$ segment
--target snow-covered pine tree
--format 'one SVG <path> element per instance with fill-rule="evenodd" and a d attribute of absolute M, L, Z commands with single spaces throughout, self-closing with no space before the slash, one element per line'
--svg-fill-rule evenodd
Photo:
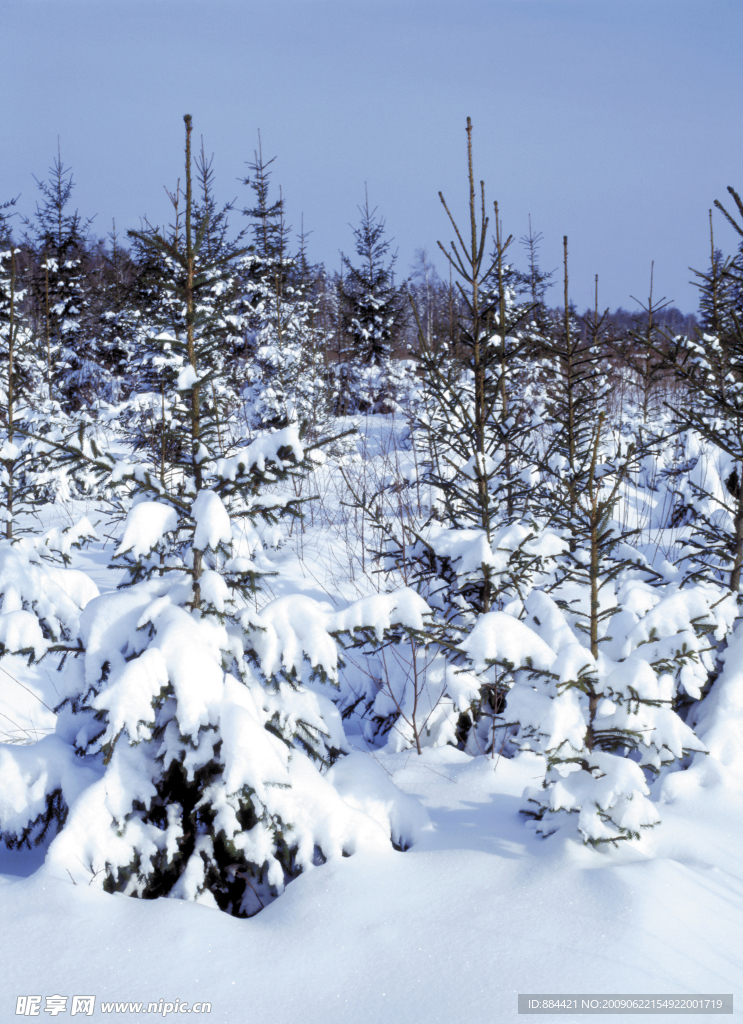
<path fill-rule="evenodd" d="M 707 635 L 719 627 L 710 607 L 719 595 L 681 595 L 675 621 L 656 613 L 652 625 L 634 612 L 647 612 L 658 603 L 650 585 L 658 578 L 643 556 L 627 542 L 638 531 L 621 529 L 616 510 L 639 457 L 634 443 L 625 446 L 609 434 L 606 411 L 609 383 L 602 373 L 602 321 L 597 306 L 581 337 L 575 334 L 568 309 L 567 238 L 565 240 L 565 333 L 549 345 L 556 373 L 548 412 L 552 432 L 541 466 L 540 504 L 564 539 L 564 551 L 555 555 L 550 586 L 530 594 L 525 603 L 525 623 L 554 650 L 551 660 L 540 651 L 539 674 L 508 692 L 506 718 L 518 724 L 518 744 L 545 754 L 546 773 L 542 789 L 528 789 L 528 813 L 542 834 L 549 835 L 564 825 L 573 825 L 584 842 L 594 845 L 639 837 L 641 830 L 658 822 L 643 768 L 651 775 L 702 745 L 674 710 L 678 684 L 685 669 L 693 677 Z M 533 655 L 526 644 L 519 667 L 523 673 Z"/>
<path fill-rule="evenodd" d="M 150 228 L 145 231 L 130 231 L 137 270 L 130 302 L 136 316 L 129 373 L 133 378 L 132 392 L 119 413 L 127 440 L 140 456 L 156 464 L 162 484 L 181 474 L 180 463 L 190 457 L 183 447 L 189 432 L 186 428 L 191 413 L 186 396 L 179 386 L 179 375 L 188 364 L 188 309 L 184 300 L 181 265 L 186 240 L 185 197 L 179 184 L 170 194 L 174 218 L 167 231 Z M 227 443 L 226 426 L 230 414 L 240 406 L 243 376 L 235 366 L 234 354 L 242 345 L 243 321 L 240 310 L 238 259 L 246 253 L 241 234 L 231 241 L 228 236 L 228 214 L 232 204 L 219 208 L 214 200 L 212 161 L 206 158 L 203 148 L 195 161 L 197 190 L 188 200 L 194 238 L 200 243 L 194 249 L 193 283 L 194 327 L 199 332 L 202 324 L 209 324 L 209 355 L 214 371 L 203 391 L 201 402 L 209 403 L 218 428 L 217 442 L 223 454 Z"/>
<path fill-rule="evenodd" d="M 143 312 L 136 308 L 134 300 L 135 265 L 130 253 L 122 244 L 114 222 L 106 240 L 99 244 L 96 254 L 99 263 L 94 292 L 91 301 L 92 310 L 90 328 L 96 339 L 97 360 L 101 378 L 98 398 L 116 404 L 126 399 L 137 384 L 133 363 L 136 340 L 140 334 Z"/>
<path fill-rule="evenodd" d="M 539 264 L 539 251 L 543 236 L 541 232 L 535 232 L 529 215 L 529 232 L 520 239 L 521 244 L 526 250 L 528 257 L 528 271 L 518 273 L 517 292 L 527 298 L 531 305 L 530 317 L 534 323 L 537 334 L 541 334 L 546 329 L 546 294 L 551 285 L 551 279 L 555 271 L 544 271 Z"/>
<path fill-rule="evenodd" d="M 743 318 L 743 238 L 741 234 L 743 227 L 743 200 L 733 187 L 729 185 L 727 190 L 736 205 L 735 216 L 731 215 L 719 200 L 714 200 L 714 205 L 731 225 L 741 240 L 734 256 L 726 260 L 718 268 L 721 275 L 722 290 L 718 298 L 718 311 L 728 320 L 723 319 L 721 326 L 722 331 L 731 324 L 735 325 L 735 317 L 740 322 Z M 703 301 L 700 305 L 700 313 L 704 318 L 705 310 Z M 713 246 L 713 255 L 717 252 Z M 710 214 L 710 230 L 711 228 L 711 212 Z"/>
<path fill-rule="evenodd" d="M 530 589 L 545 557 L 555 545 L 555 536 L 538 528 L 531 502 L 532 482 L 529 467 L 538 407 L 525 401 L 525 356 L 529 339 L 519 331 L 531 308 L 517 305 L 507 283 L 505 255 L 512 238 L 503 239 L 497 203 L 495 207 L 495 248 L 491 260 L 486 257 L 488 226 L 483 182 L 477 197 L 472 156 L 472 124 L 467 120 L 467 142 L 470 234 L 463 236 L 441 195 L 457 241 L 442 249 L 458 281 L 462 312 L 454 345 L 430 335 L 417 309 L 419 392 L 411 434 L 412 452 L 404 454 L 404 467 L 388 484 L 389 493 L 354 495 L 381 537 L 379 556 L 391 576 L 417 588 L 437 614 L 437 623 L 427 640 L 447 655 L 435 660 L 429 651 L 413 652 L 407 683 L 392 681 L 378 696 L 371 685 L 358 702 L 384 731 L 395 720 L 395 729 L 419 742 L 460 743 L 473 753 L 492 752 L 496 741 L 495 721 L 502 710 L 509 677 L 485 669 L 478 681 L 464 666 L 461 646 L 481 615 L 519 599 Z M 424 729 L 412 729 L 409 706 L 421 706 Z M 409 719 L 406 729 L 398 721 L 403 707 Z"/>
<path fill-rule="evenodd" d="M 495 203 L 495 247 L 490 260 L 484 256 L 489 222 L 485 207 L 484 183 L 480 183 L 479 211 L 472 160 L 472 126 L 468 118 L 467 127 L 470 234 L 463 237 L 442 196 L 441 200 L 457 238 L 448 249 L 439 243 L 456 276 L 463 308 L 454 350 L 444 354 L 428 344 L 424 331 L 419 331 L 419 373 L 424 381 L 415 430 L 426 468 L 424 480 L 431 493 L 431 517 L 425 538 L 418 536 L 412 558 L 420 557 L 419 570 L 431 602 L 442 610 L 449 623 L 469 630 L 477 616 L 516 594 L 519 585 L 508 574 L 520 575 L 524 567 L 515 549 L 504 559 L 500 550 L 503 531 L 531 516 L 529 485 L 521 472 L 528 466 L 528 451 L 534 426 L 532 411 L 524 400 L 524 357 L 529 339 L 519 331 L 531 308 L 517 305 L 507 282 L 509 268 L 504 259 L 513 237 L 503 239 L 498 207 Z M 466 542 L 469 553 L 455 550 Z M 526 542 L 528 528 L 519 541 Z"/>
<path fill-rule="evenodd" d="M 337 401 L 336 379 L 331 369 L 331 346 L 332 328 L 327 308 L 331 290 L 323 263 L 311 263 L 308 253 L 309 232 L 305 231 L 303 218 L 297 239 L 297 250 L 290 270 L 289 279 L 297 305 L 301 327 L 299 332 L 303 358 L 299 367 L 297 392 L 302 412 L 298 418 L 305 423 L 304 430 L 308 438 L 319 438 L 330 429 L 331 417 Z M 344 447 L 350 445 L 351 441 L 345 441 Z"/>
<path fill-rule="evenodd" d="M 612 343 L 612 348 L 619 358 L 620 367 L 630 369 L 631 383 L 639 396 L 637 407 L 644 425 L 657 418 L 661 412 L 662 406 L 661 384 L 669 377 L 668 354 L 672 344 L 668 331 L 659 318 L 659 314 L 670 305 L 670 300 L 653 298 L 654 260 L 651 266 L 649 294 L 646 304 L 635 298 L 642 311 L 635 316 L 633 326 Z"/>
<path fill-rule="evenodd" d="M 177 242 L 154 230 L 139 237 L 169 258 L 171 288 L 184 310 L 185 335 L 171 341 L 172 358 L 181 362 L 177 382 L 187 414 L 172 417 L 171 429 L 179 434 L 179 456 L 163 479 L 156 458 L 121 459 L 81 437 L 79 455 L 112 483 L 129 484 L 135 493 L 114 559 L 128 571 L 120 591 L 92 600 L 83 613 L 77 641 L 68 645 L 67 685 L 52 749 L 2 750 L 0 782 L 12 781 L 12 800 L 0 800 L 0 831 L 9 845 L 28 843 L 63 825 L 47 854 L 47 869 L 128 895 L 196 899 L 240 916 L 258 912 L 299 872 L 362 848 L 386 848 L 390 840 L 375 822 L 347 804 L 318 770 L 347 747 L 333 703 L 301 685 L 307 674 L 332 682 L 337 677 L 336 635 L 366 627 L 379 635 L 401 620 L 420 630 L 426 605 L 410 590 L 334 612 L 306 597 L 280 598 L 259 607 L 256 597 L 265 563 L 261 530 L 299 512 L 297 498 L 275 489 L 282 480 L 303 471 L 313 456 L 302 447 L 295 422 L 246 446 L 226 445 L 219 405 L 213 397 L 225 368 L 200 296 L 231 276 L 238 249 L 198 263 L 207 228 L 194 222 L 191 182 L 191 116 L 186 116 L 184 232 Z"/>
<path fill-rule="evenodd" d="M 0 505 L 2 509 L 3 535 L 10 541 L 22 528 L 17 519 L 32 512 L 44 489 L 38 472 L 34 472 L 33 443 L 26 434 L 36 416 L 33 408 L 42 379 L 43 370 L 36 355 L 33 334 L 25 309 L 25 291 L 20 285 L 19 267 L 21 252 L 8 231 L 0 242 L 0 402 Z"/>
<path fill-rule="evenodd" d="M 353 231 L 358 265 L 346 256 L 342 256 L 345 273 L 342 280 L 341 311 L 344 333 L 348 339 L 348 352 L 339 372 L 339 388 L 343 393 L 342 405 L 347 410 L 384 412 L 394 408 L 395 400 L 392 366 L 393 352 L 403 332 L 407 319 L 407 306 L 404 286 L 395 285 L 394 274 L 396 254 L 390 254 L 391 240 L 385 236 L 385 222 L 369 204 L 367 190 L 364 206 L 359 208 L 360 224 Z"/>
<path fill-rule="evenodd" d="M 17 403 L 17 393 L 19 388 L 18 355 L 20 333 L 19 328 L 21 292 L 17 285 L 16 263 L 17 251 L 4 219 L 0 213 L 0 356 L 2 371 L 2 381 L 0 385 L 0 399 L 2 403 L 2 447 L 0 455 L 0 484 L 2 488 L 2 516 L 5 524 L 3 534 L 8 541 L 12 538 L 16 500 L 17 482 L 21 452 L 17 441 L 24 442 L 16 435 Z"/>
<path fill-rule="evenodd" d="M 673 520 L 686 526 L 680 539 L 687 579 L 721 581 L 734 593 L 739 594 L 743 567 L 743 378 L 743 321 L 734 299 L 737 272 L 732 261 L 722 261 L 715 247 L 710 215 L 711 264 L 708 273 L 697 272 L 704 328 L 698 338 L 678 337 L 672 356 L 684 399 L 669 404 L 677 428 L 685 431 L 683 466 L 673 472 L 676 501 Z M 716 203 L 743 238 L 743 200 L 730 188 L 741 223 Z"/>
<path fill-rule="evenodd" d="M 733 311 L 736 307 L 736 270 L 733 258 L 725 258 L 722 252 L 715 244 L 714 234 L 713 211 L 709 210 L 710 263 L 706 271 L 693 271 L 699 291 L 699 323 L 702 333 L 720 337 L 725 336 L 735 329 Z"/>
<path fill-rule="evenodd" d="M 55 652 L 59 644 L 66 649 L 76 644 L 81 610 L 98 590 L 84 574 L 56 565 L 69 563 L 71 549 L 96 536 L 87 519 L 64 529 L 54 528 L 41 535 L 32 533 L 30 521 L 47 492 L 49 470 L 40 465 L 30 433 L 42 418 L 35 407 L 44 379 L 45 367 L 36 356 L 33 333 L 25 313 L 24 292 L 19 285 L 18 258 L 21 254 L 0 214 L 0 509 L 3 525 L 0 540 L 0 655 L 22 655 L 32 662 Z M 38 805 L 17 834 L 6 837 L 12 846 L 31 833 L 43 837 L 63 812 L 54 793 L 43 793 Z M 56 738 L 47 736 L 39 745 L 31 773 L 37 779 L 48 765 L 58 751 Z M 10 775 L 5 777 L 3 802 L 13 805 L 20 777 L 17 764 L 9 764 L 0 749 L 0 775 L 9 767 Z"/>
<path fill-rule="evenodd" d="M 489 260 L 484 257 L 489 219 L 486 214 L 484 184 L 480 183 L 479 212 L 472 158 L 472 125 L 467 121 L 470 232 L 462 235 L 444 199 L 440 196 L 457 240 L 447 248 L 439 243 L 455 275 L 460 294 L 460 313 L 456 342 L 446 361 L 429 345 L 419 330 L 419 363 L 425 383 L 416 427 L 426 456 L 425 483 L 432 492 L 431 522 L 409 547 L 428 600 L 445 619 L 448 643 L 460 647 L 480 616 L 522 598 L 530 589 L 555 543 L 550 531 L 538 527 L 532 502 L 534 450 L 539 423 L 540 397 L 532 371 L 534 343 L 530 328 L 533 306 L 515 302 L 515 274 L 505 259 L 513 237 L 504 238 L 498 204 L 494 204 L 495 245 Z M 458 740 L 473 752 L 494 751 L 496 725 L 510 681 L 508 675 L 494 671 L 480 674 L 479 694 L 458 722 Z"/>
<path fill-rule="evenodd" d="M 49 465 L 50 447 L 40 442 L 43 432 L 53 432 L 60 422 L 68 423 L 57 404 L 43 399 L 46 366 L 38 357 L 33 330 L 27 314 L 26 293 L 19 281 L 20 248 L 16 245 L 0 208 L 0 513 L 3 523 L 0 546 L 0 594 L 4 594 L 1 611 L 9 616 L 0 626 L 5 638 L 0 643 L 4 652 L 15 650 L 16 641 L 26 635 L 25 627 L 36 615 L 37 623 L 30 630 L 37 640 L 22 651 L 32 657 L 38 656 L 40 636 L 48 643 L 74 632 L 70 624 L 80 610 L 74 591 L 89 596 L 95 585 L 79 587 L 78 577 L 43 562 L 69 564 L 71 550 L 96 536 L 87 518 L 62 529 L 56 527 L 40 535 L 32 529 L 39 504 L 67 487 L 56 468 Z M 60 595 L 60 587 L 70 600 Z M 24 626 L 17 633 L 15 624 Z"/>
<path fill-rule="evenodd" d="M 743 506 L 740 483 L 743 472 L 743 407 L 739 398 L 742 379 L 743 342 L 741 248 L 735 258 L 726 259 L 715 245 L 712 214 L 709 210 L 710 262 L 706 272 L 694 271 L 700 291 L 700 329 L 692 336 L 678 336 L 670 354 L 675 364 L 678 391 L 669 405 L 677 438 L 674 455 L 666 471 L 666 484 L 674 493 L 675 504 L 670 524 L 674 527 L 683 575 L 682 588 L 649 613 L 656 616 L 654 639 L 672 622 L 679 634 L 664 639 L 675 649 L 693 645 L 693 634 L 705 619 L 717 618 L 717 627 L 699 654 L 697 663 L 682 670 L 676 706 L 705 748 L 705 753 L 695 758 L 688 777 L 710 779 L 736 761 L 736 731 L 739 727 L 738 699 L 740 651 L 740 585 L 743 560 Z M 733 188 L 729 189 L 735 205 L 734 216 L 717 200 L 715 205 L 743 238 L 743 202 Z M 684 788 L 685 780 L 681 777 L 667 779 L 667 795 Z M 696 617 L 687 610 L 679 617 L 684 602 L 688 608 L 696 604 Z M 692 620 L 692 629 L 684 628 L 683 620 Z M 659 645 L 650 641 L 641 651 Z M 710 609 L 704 614 L 705 599 Z"/>
<path fill-rule="evenodd" d="M 296 417 L 304 437 L 310 431 L 315 438 L 327 427 L 331 396 L 318 329 L 315 323 L 316 310 L 311 298 L 305 234 L 300 237 L 300 253 L 296 256 L 290 255 L 283 194 L 274 202 L 270 202 L 270 166 L 275 158 L 265 161 L 259 144 L 245 182 L 254 191 L 255 205 L 243 212 L 252 220 L 253 243 L 250 254 L 242 260 L 242 272 L 249 304 L 247 317 L 251 335 L 250 385 L 246 392 L 250 418 L 256 429 L 280 428 Z"/>
<path fill-rule="evenodd" d="M 27 241 L 34 255 L 34 267 L 31 284 L 37 339 L 46 367 L 47 398 L 59 400 L 67 410 L 78 410 L 93 396 L 97 386 L 97 373 L 93 340 L 84 328 L 88 301 L 86 292 L 85 271 L 87 238 L 90 221 L 84 221 L 77 210 L 70 212 L 69 205 L 75 185 L 70 170 L 64 166 L 59 153 L 49 171 L 49 180 L 37 182 L 42 198 L 33 217 L 27 221 Z"/>

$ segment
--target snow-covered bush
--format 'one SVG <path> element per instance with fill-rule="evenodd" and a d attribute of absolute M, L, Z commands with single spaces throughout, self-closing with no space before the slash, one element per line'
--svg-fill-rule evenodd
<path fill-rule="evenodd" d="M 638 837 L 641 829 L 657 824 L 660 815 L 649 798 L 652 779 L 694 751 L 704 751 L 704 745 L 675 710 L 682 695 L 698 698 L 716 666 L 710 654 L 710 638 L 723 639 L 736 615 L 735 603 L 712 588 L 677 589 L 665 595 L 637 580 L 624 583 L 617 603 L 604 609 L 605 644 L 596 658 L 571 619 L 546 593 L 536 592 L 529 597 L 525 622 L 482 620 L 468 641 L 468 652 L 485 664 L 510 672 L 515 681 L 507 696 L 505 717 L 515 732 L 510 738 L 517 747 L 544 753 L 547 768 L 543 787 L 527 789 L 525 809 L 538 832 L 548 835 L 566 826 L 591 845 Z"/>

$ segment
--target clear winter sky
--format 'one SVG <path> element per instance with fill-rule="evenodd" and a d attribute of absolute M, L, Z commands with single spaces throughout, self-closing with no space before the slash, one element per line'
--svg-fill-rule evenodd
<path fill-rule="evenodd" d="M 466 213 L 465 118 L 473 118 L 476 175 L 485 179 L 489 201 L 498 198 L 505 230 L 520 239 L 531 223 L 544 234 L 542 262 L 547 270 L 561 265 L 563 233 L 570 235 L 571 296 L 581 309 L 592 300 L 594 273 L 600 274 L 600 305 L 634 307 L 630 295 L 646 297 L 651 260 L 655 260 L 656 296 L 664 295 L 688 313 L 698 306 L 688 267 L 705 268 L 708 258 L 708 209 L 730 184 L 743 191 L 743 135 L 741 131 L 743 8 L 742 0 L 1 0 L 0 121 L 1 129 L 0 200 L 19 194 L 21 210 L 32 212 L 38 194 L 33 177 L 45 178 L 60 136 L 62 159 L 74 171 L 79 212 L 96 216 L 95 233 L 139 226 L 140 216 L 161 223 L 169 213 L 163 186 L 173 187 L 182 169 L 183 114 L 188 112 L 215 161 L 218 195 L 249 204 L 248 190 L 239 184 L 261 132 L 264 156 L 276 156 L 273 181 L 284 190 L 291 225 L 310 230 L 310 256 L 337 268 L 340 250 L 353 252 L 350 224 L 356 222 L 365 184 L 399 251 L 397 273 L 407 275 L 417 248 L 426 248 L 442 274 L 445 266 L 435 241 L 452 236 L 436 193 L 441 188 L 455 213 Z M 736 246 L 735 234 L 717 215 L 717 239 L 725 252 Z"/>

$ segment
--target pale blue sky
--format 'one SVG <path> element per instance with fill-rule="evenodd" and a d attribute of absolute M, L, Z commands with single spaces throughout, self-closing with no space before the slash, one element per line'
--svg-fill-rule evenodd
<path fill-rule="evenodd" d="M 295 230 L 303 212 L 312 255 L 332 268 L 339 265 L 338 249 L 349 252 L 365 183 L 399 250 L 398 271 L 406 274 L 416 249 L 425 246 L 436 261 L 436 240 L 451 236 L 436 194 L 440 188 L 458 214 L 466 211 L 465 117 L 474 121 L 476 174 L 486 180 L 487 196 L 500 202 L 505 230 L 520 238 L 531 222 L 545 236 L 542 262 L 548 269 L 560 265 L 562 234 L 570 235 L 572 296 L 581 308 L 592 298 L 594 273 L 599 273 L 601 304 L 632 306 L 630 294 L 646 297 L 651 259 L 656 261 L 656 290 L 687 311 L 697 308 L 688 265 L 703 268 L 708 258 L 707 211 L 729 184 L 743 190 L 743 137 L 741 130 L 743 3 L 735 0 L 2 0 L 0 200 L 21 193 L 20 207 L 31 212 L 37 190 L 32 176 L 45 177 L 60 135 L 63 161 L 74 169 L 80 213 L 97 215 L 95 231 L 138 226 L 141 214 L 156 222 L 168 215 L 163 185 L 172 186 L 181 171 L 182 115 L 188 111 L 214 160 L 219 194 L 250 201 L 238 182 L 262 132 L 264 155 L 275 156 L 274 181 L 282 186 Z M 725 251 L 735 246 L 734 233 L 718 218 L 718 240 Z"/>

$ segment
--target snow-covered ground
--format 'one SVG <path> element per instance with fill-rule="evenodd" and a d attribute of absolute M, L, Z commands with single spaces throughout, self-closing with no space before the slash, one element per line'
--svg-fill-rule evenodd
<path fill-rule="evenodd" d="M 357 1022 L 497 1022 L 517 1019 L 517 993 L 739 993 L 743 979 L 740 937 L 743 932 L 743 872 L 739 853 L 743 836 L 743 795 L 725 790 L 696 791 L 663 807 L 663 824 L 630 848 L 598 853 L 569 841 L 543 841 L 527 831 L 519 814 L 521 792 L 540 772 L 534 756 L 491 760 L 446 749 L 356 756 L 375 760 L 404 792 L 418 796 L 431 818 L 411 850 L 374 856 L 359 854 L 300 876 L 279 900 L 250 920 L 236 920 L 220 912 L 177 900 L 139 901 L 44 877 L 40 854 L 1 854 L 0 1020 L 11 1020 L 18 994 L 96 994 L 95 1020 L 138 1019 L 136 1013 L 100 1013 L 100 1002 L 210 1001 L 212 1022 L 277 1021 L 334 1024 Z"/>

